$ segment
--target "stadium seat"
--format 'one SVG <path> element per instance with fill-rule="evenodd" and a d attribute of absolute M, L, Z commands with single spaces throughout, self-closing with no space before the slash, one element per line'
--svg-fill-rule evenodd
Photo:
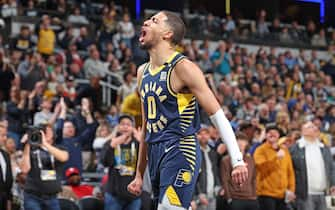
<path fill-rule="evenodd" d="M 96 198 L 91 196 L 86 196 L 88 197 L 84 197 L 78 201 L 79 207 L 80 210 L 102 210 L 104 209 L 104 205 L 103 201 L 100 200 Z"/>
<path fill-rule="evenodd" d="M 61 210 L 79 210 L 79 206 L 74 202 L 68 199 L 60 198 L 58 198 L 58 199 L 60 206 Z"/>

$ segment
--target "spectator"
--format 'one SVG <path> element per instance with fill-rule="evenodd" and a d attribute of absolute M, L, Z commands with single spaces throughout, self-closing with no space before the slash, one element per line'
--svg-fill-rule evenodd
<path fill-rule="evenodd" d="M 83 26 L 79 28 L 81 29 L 80 30 L 79 35 L 76 40 L 76 43 L 78 50 L 82 51 L 87 50 L 88 47 L 92 44 L 93 44 L 93 40 L 89 38 L 89 33 L 88 35 L 87 27 Z"/>
<path fill-rule="evenodd" d="M 294 171 L 290 154 L 287 148 L 282 148 L 278 146 L 278 140 L 280 136 L 280 129 L 274 126 L 269 126 L 266 130 L 266 142 L 257 148 L 255 152 L 254 157 L 256 167 L 257 177 L 257 194 L 260 206 L 260 210 L 287 210 L 286 202 L 292 202 L 295 198 L 295 180 Z"/>
<path fill-rule="evenodd" d="M 215 71 L 214 72 L 214 79 L 217 86 L 221 80 L 225 77 L 227 77 L 229 81 L 230 77 L 231 69 L 231 64 L 232 62 L 229 54 L 227 51 L 227 47 L 225 42 L 224 41 L 220 41 L 218 45 L 218 48 L 216 52 L 215 51 L 211 57 L 212 63 L 213 61 Z"/>
<path fill-rule="evenodd" d="M 311 43 L 314 46 L 325 47 L 327 46 L 327 42 L 325 33 L 324 29 L 321 29 L 319 33 L 320 34 L 314 34 L 312 38 Z"/>
<path fill-rule="evenodd" d="M 83 62 L 82 57 L 77 50 L 77 47 L 73 40 L 69 42 L 67 46 L 68 46 L 68 49 L 65 54 L 62 55 L 66 57 L 64 58 L 63 58 L 67 65 L 74 63 L 78 64 L 81 69 L 83 66 Z"/>
<path fill-rule="evenodd" d="M 21 26 L 19 35 L 12 40 L 11 45 L 11 49 L 18 51 L 26 52 L 32 49 L 33 45 L 32 39 L 31 36 L 31 32 L 29 27 L 25 25 L 24 25 L 22 26 Z"/>
<path fill-rule="evenodd" d="M 105 210 L 121 210 L 123 209 L 140 210 L 141 206 L 141 199 L 130 193 L 127 189 L 128 184 L 132 181 L 135 176 L 138 148 L 138 142 L 140 139 L 141 131 L 134 128 L 134 123 L 133 118 L 127 115 L 122 115 L 119 119 L 119 123 L 116 137 L 112 138 L 112 140 L 104 145 L 102 156 L 102 162 L 104 166 L 109 168 L 108 173 L 108 180 L 105 195 Z"/>
<path fill-rule="evenodd" d="M 325 192 L 327 192 L 329 187 L 329 192 L 331 195 L 335 195 L 335 170 L 331 154 L 329 148 L 322 143 L 319 139 L 320 130 L 311 121 L 304 123 L 301 129 L 302 137 L 290 149 L 291 154 L 295 171 L 296 180 L 297 210 L 308 210 L 327 209 L 325 197 Z"/>
<path fill-rule="evenodd" d="M 99 77 L 91 77 L 89 86 L 84 86 L 82 87 L 77 91 L 76 104 L 80 104 L 82 98 L 88 98 L 92 103 L 92 109 L 95 110 L 100 110 L 101 108 L 102 103 L 101 99 L 102 93 L 101 87 L 99 83 L 100 79 Z"/>
<path fill-rule="evenodd" d="M 281 133 L 280 132 L 281 136 L 284 136 L 288 134 L 289 130 L 289 128 L 290 118 L 288 113 L 284 111 L 281 111 L 277 113 L 276 118 L 276 126 L 280 129 Z"/>
<path fill-rule="evenodd" d="M 54 114 L 52 111 L 52 100 L 46 97 L 44 97 L 40 106 L 41 110 L 40 112 L 36 112 L 34 115 L 33 124 L 37 126 L 37 125 L 44 124 L 54 124 L 58 116 L 59 108 L 60 108 L 59 105 L 55 107 L 58 107 L 56 108 Z"/>
<path fill-rule="evenodd" d="M 259 14 L 259 16 L 257 22 L 257 34 L 262 37 L 263 37 L 269 33 L 270 32 L 266 22 L 265 23 L 266 19 L 266 11 L 263 9 L 262 9 Z"/>
<path fill-rule="evenodd" d="M 82 184 L 81 183 L 81 178 L 79 170 L 77 168 L 71 167 L 73 168 L 68 168 L 65 173 L 67 185 L 62 187 L 64 188 L 70 188 L 70 189 L 75 195 L 78 200 L 86 196 L 92 196 L 93 194 L 94 187 L 90 185 Z"/>
<path fill-rule="evenodd" d="M 80 8 L 79 7 L 75 7 L 73 11 L 73 14 L 70 14 L 68 17 L 68 21 L 69 23 L 80 24 L 89 24 L 89 22 L 85 16 L 81 15 L 80 10 Z"/>
<path fill-rule="evenodd" d="M 7 110 L 8 132 L 8 136 L 14 139 L 16 144 L 19 149 L 20 147 L 20 142 L 19 142 L 24 129 L 23 130 L 23 125 L 28 123 L 28 119 L 29 113 L 27 102 L 28 92 L 24 91 L 19 92 L 21 91 L 15 86 L 14 85 L 11 89 L 10 96 L 10 100 L 7 104 L 6 110 Z"/>
<path fill-rule="evenodd" d="M 43 15 L 42 17 L 42 21 L 40 27 L 38 31 L 38 39 L 37 48 L 38 52 L 45 56 L 47 56 L 51 55 L 54 51 L 55 44 L 56 40 L 56 35 L 52 28 L 51 30 L 50 23 L 51 21 L 49 16 L 47 15 Z"/>
<path fill-rule="evenodd" d="M 74 167 L 78 168 L 81 173 L 83 169 L 82 152 L 82 145 L 86 143 L 85 141 L 89 141 L 90 140 L 89 136 L 93 136 L 98 125 L 93 119 L 92 115 L 87 102 L 83 108 L 83 112 L 85 113 L 87 128 L 80 133 L 76 131 L 73 122 L 66 120 L 67 108 L 63 97 L 60 102 L 61 109 L 59 117 L 56 122 L 56 134 L 57 138 L 56 142 L 64 146 L 69 152 L 69 160 L 65 163 L 64 168 L 64 172 L 70 167 Z M 63 176 L 65 179 L 65 172 Z"/>
<path fill-rule="evenodd" d="M 129 95 L 135 91 L 136 87 L 136 82 L 134 82 L 134 78 L 130 71 L 128 71 L 124 73 L 123 78 L 123 83 L 119 89 L 118 92 L 116 102 L 116 106 L 119 108 L 121 108 L 121 102 Z"/>
<path fill-rule="evenodd" d="M 117 107 L 115 105 L 111 105 L 110 109 L 109 107 L 109 112 L 106 117 L 107 122 L 109 123 L 110 127 L 114 128 L 118 123 L 119 114 L 118 111 Z"/>
<path fill-rule="evenodd" d="M 19 64 L 18 69 L 18 73 L 21 79 L 21 89 L 30 91 L 33 90 L 37 82 L 43 79 L 45 75 L 42 74 L 43 69 L 42 68 L 46 65 L 41 61 L 39 59 L 39 54 L 29 53 L 30 54 L 26 55 L 25 60 Z"/>
<path fill-rule="evenodd" d="M 68 76 L 67 76 L 65 80 L 63 96 L 67 97 L 68 98 L 69 98 L 72 103 L 75 103 L 76 98 L 77 94 L 75 78 L 71 75 L 70 75 Z"/>
<path fill-rule="evenodd" d="M 101 160 L 101 152 L 105 143 L 111 140 L 115 135 L 114 131 L 113 133 L 108 123 L 101 123 L 97 129 L 96 132 L 95 138 L 93 142 L 93 148 L 95 152 L 95 156 L 98 161 L 98 162 L 94 164 L 97 166 L 97 171 L 102 171 L 103 167 L 99 160 Z"/>
<path fill-rule="evenodd" d="M 70 76 L 72 76 L 76 79 L 85 79 L 85 76 L 84 71 L 83 71 L 78 63 L 71 63 L 69 67 L 69 71 L 68 69 L 69 72 L 68 72 Z"/>
<path fill-rule="evenodd" d="M 138 91 L 135 90 L 132 94 L 128 95 L 123 101 L 123 102 L 121 106 L 121 113 L 127 114 L 135 118 L 135 125 L 136 127 L 140 126 L 142 122 L 141 107 L 141 99 L 139 94 Z"/>
<path fill-rule="evenodd" d="M 218 155 L 215 150 L 215 149 L 209 146 L 209 142 L 210 138 L 208 127 L 206 125 L 202 125 L 201 129 L 198 132 L 197 137 L 199 141 L 203 162 L 202 160 L 201 171 L 199 175 L 196 187 L 196 191 L 199 201 L 199 205 L 197 209 L 202 210 L 216 210 L 216 197 L 221 194 L 219 174 L 217 165 L 218 159 Z"/>
<path fill-rule="evenodd" d="M 74 32 L 72 26 L 68 26 L 66 30 L 64 36 L 59 40 L 59 44 L 63 49 L 67 49 L 70 44 L 74 42 L 76 37 L 74 36 Z"/>
<path fill-rule="evenodd" d="M 133 24 L 130 20 L 130 17 L 128 13 L 125 13 L 123 16 L 122 22 L 121 20 L 119 23 L 119 32 L 121 36 L 122 41 L 125 42 L 126 46 L 131 49 L 132 49 L 132 40 L 135 35 L 135 30 Z"/>
<path fill-rule="evenodd" d="M 313 20 L 309 20 L 311 21 L 308 21 L 307 26 L 307 33 L 306 31 L 308 39 L 311 40 L 316 33 L 316 26 Z"/>
<path fill-rule="evenodd" d="M 232 167 L 231 164 L 230 157 L 226 156 L 221 163 L 221 179 L 223 184 L 224 190 L 224 196 L 228 202 L 230 206 L 230 210 L 258 210 L 259 208 L 256 193 L 256 170 L 254 161 L 252 157 L 246 153 L 248 149 L 249 143 L 247 136 L 240 132 L 237 136 L 237 142 L 241 151 L 243 155 L 243 158 L 248 167 L 248 179 L 246 183 L 241 186 L 234 183 L 231 178 Z"/>
<path fill-rule="evenodd" d="M 17 4 L 15 0 L 6 0 L 4 4 L 2 6 L 1 11 L 2 17 L 7 18 L 14 17 L 12 16 L 17 16 L 18 14 Z"/>
<path fill-rule="evenodd" d="M 11 160 L 11 162 L 13 178 L 17 177 L 16 176 L 20 171 L 19 164 L 22 160 L 22 152 L 21 150 L 17 151 L 16 148 L 15 140 L 11 138 L 7 138 L 4 145 L 4 149 L 8 154 Z"/>
<path fill-rule="evenodd" d="M 229 32 L 234 32 L 236 28 L 236 26 L 235 22 L 232 17 L 231 15 L 227 15 L 226 20 L 226 30 Z"/>
<path fill-rule="evenodd" d="M 89 51 L 89 58 L 85 60 L 84 65 L 84 70 L 86 77 L 86 78 L 90 79 L 92 77 L 97 77 L 104 78 L 106 75 L 108 71 L 104 64 L 103 63 L 100 59 L 100 54 L 98 50 L 96 48 L 92 47 L 91 47 Z"/>
<path fill-rule="evenodd" d="M 287 27 L 284 27 L 280 33 L 279 34 L 279 38 L 280 42 L 287 43 L 292 43 L 293 39 L 292 41 L 291 35 L 290 35 Z"/>
<path fill-rule="evenodd" d="M 30 141 L 32 137 L 31 135 L 24 135 L 21 141 L 24 145 L 23 159 L 21 163 L 21 170 L 23 173 L 27 173 L 27 178 L 24 189 L 24 210 L 41 210 L 43 209 L 60 210 L 60 206 L 56 197 L 57 193 L 61 191 L 61 175 L 63 163 L 67 161 L 69 157 L 69 153 L 60 147 L 54 145 L 54 135 L 52 125 L 45 125 L 44 131 L 41 131 L 41 144 L 37 145 L 31 145 Z"/>
<path fill-rule="evenodd" d="M 67 4 L 65 0 L 57 0 L 57 6 L 56 10 L 59 14 L 59 16 L 63 19 L 65 19 L 67 10 Z"/>
<path fill-rule="evenodd" d="M 102 18 L 102 26 L 101 33 L 99 39 L 99 43 L 103 45 L 103 43 L 110 41 L 114 41 L 113 40 L 114 35 L 117 33 L 117 28 L 116 11 L 113 9 L 106 11 Z"/>
<path fill-rule="evenodd" d="M 34 2 L 34 0 L 28 0 L 27 4 L 27 8 L 25 9 L 23 14 L 26 16 L 31 17 L 36 17 L 38 16 L 38 12 L 35 7 Z"/>
<path fill-rule="evenodd" d="M 297 41 L 300 42 L 304 41 L 308 38 L 306 36 L 300 28 L 297 21 L 295 20 L 294 20 L 291 25 L 291 26 L 289 30 L 290 35 L 295 42 Z"/>
<path fill-rule="evenodd" d="M 8 101 L 10 97 L 10 88 L 11 90 L 12 83 L 15 78 L 14 70 L 12 66 L 10 64 L 8 58 L 4 57 L 4 53 L 2 52 L 0 52 L 0 101 Z"/>
<path fill-rule="evenodd" d="M 11 210 L 11 205 L 12 195 L 11 191 L 13 180 L 12 170 L 11 166 L 11 162 L 9 154 L 5 151 L 4 152 L 3 148 L 7 139 L 7 127 L 1 124 L 0 125 L 0 193 L 0 209 L 9 210 Z"/>

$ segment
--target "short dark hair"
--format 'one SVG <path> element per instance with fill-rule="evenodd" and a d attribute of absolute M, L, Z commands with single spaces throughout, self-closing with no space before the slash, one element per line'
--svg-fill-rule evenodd
<path fill-rule="evenodd" d="M 118 123 L 122 123 L 120 122 L 124 119 L 128 119 L 133 123 L 134 123 L 134 119 L 131 115 L 125 114 L 121 114 L 118 119 Z"/>
<path fill-rule="evenodd" d="M 182 19 L 176 14 L 172 12 L 164 10 L 165 11 L 161 11 L 166 15 L 167 18 L 166 23 L 170 26 L 172 31 L 173 31 L 173 35 L 171 41 L 172 43 L 176 45 L 181 43 L 184 37 L 186 29 L 185 25 Z"/>
<path fill-rule="evenodd" d="M 236 135 L 236 139 L 239 140 L 243 140 L 248 142 L 249 143 L 248 139 L 249 139 L 247 135 L 242 132 L 237 132 Z"/>

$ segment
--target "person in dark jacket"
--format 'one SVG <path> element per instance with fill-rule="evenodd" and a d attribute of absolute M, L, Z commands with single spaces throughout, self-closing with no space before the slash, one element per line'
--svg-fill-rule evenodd
<path fill-rule="evenodd" d="M 9 63 L 8 59 L 4 58 L 4 56 L 2 52 L 0 50 L 0 101 L 8 101 L 9 99 L 10 87 L 11 89 L 12 81 L 13 81 L 15 77 L 14 70 L 10 64 Z"/>
<path fill-rule="evenodd" d="M 9 156 L 7 152 L 2 149 L 7 138 L 7 127 L 1 124 L 0 125 L 0 209 L 3 210 L 11 209 L 7 207 L 10 206 L 12 197 L 11 190 L 13 182 L 13 178 L 12 174 L 10 157 Z"/>
<path fill-rule="evenodd" d="M 198 199 L 199 205 L 198 209 L 203 210 L 216 210 L 216 197 L 218 194 L 221 187 L 220 182 L 218 169 L 217 164 L 218 159 L 218 155 L 215 149 L 210 147 L 208 143 L 210 139 L 210 136 L 208 128 L 206 125 L 202 125 L 197 135 L 200 145 L 202 157 L 201 169 L 196 186 L 196 192 Z"/>
<path fill-rule="evenodd" d="M 88 104 L 90 112 L 92 109 L 92 103 L 89 99 L 85 98 L 82 98 L 81 101 L 80 108 L 76 110 L 76 111 L 71 119 L 76 129 L 77 134 L 78 133 L 83 133 L 86 129 L 88 124 L 86 119 L 85 108 L 86 104 Z M 95 133 L 91 133 L 91 135 L 89 136 L 85 136 L 82 142 L 82 148 L 83 168 L 84 170 L 88 170 L 89 168 L 92 164 L 91 162 L 92 158 L 93 144 L 92 144 L 95 138 Z"/>
<path fill-rule="evenodd" d="M 221 179 L 224 189 L 224 196 L 228 202 L 230 210 L 258 210 L 259 208 L 256 193 L 256 170 L 254 160 L 250 154 L 246 153 L 248 149 L 249 143 L 248 138 L 245 134 L 241 132 L 236 134 L 238 144 L 241 151 L 243 155 L 243 158 L 247 165 L 248 169 L 248 178 L 246 183 L 242 185 L 243 186 L 234 183 L 231 178 L 232 167 L 231 164 L 230 157 L 226 156 L 221 162 Z"/>
<path fill-rule="evenodd" d="M 10 94 L 10 100 L 7 104 L 6 110 L 7 110 L 8 132 L 8 136 L 14 139 L 18 149 L 20 146 L 20 139 L 22 135 L 24 130 L 23 125 L 28 122 L 29 116 L 29 112 L 27 102 L 28 93 L 25 91 L 21 91 L 21 93 L 19 88 L 15 86 L 14 85 L 11 89 Z"/>
<path fill-rule="evenodd" d="M 335 195 L 335 169 L 330 149 L 321 142 L 319 138 L 320 131 L 317 126 L 310 122 L 306 122 L 302 127 L 302 137 L 290 149 L 296 179 L 296 186 L 297 206 L 298 210 L 327 210 L 325 196 L 328 191 L 331 195 Z"/>
<path fill-rule="evenodd" d="M 82 164 L 82 145 L 86 143 L 85 141 L 89 140 L 88 136 L 92 136 L 95 132 L 98 126 L 97 122 L 93 120 L 92 114 L 89 109 L 89 105 L 87 102 L 83 107 L 83 111 L 85 115 L 87 124 L 86 128 L 80 133 L 76 132 L 75 126 L 72 121 L 66 120 L 67 107 L 64 101 L 64 98 L 61 98 L 60 104 L 61 108 L 59 117 L 56 122 L 56 143 L 64 146 L 69 152 L 69 160 L 65 163 L 63 173 L 65 179 L 65 171 L 71 167 L 75 167 L 79 169 L 81 174 L 83 169 Z"/>
<path fill-rule="evenodd" d="M 109 169 L 108 176 L 108 180 L 105 191 L 105 210 L 141 210 L 141 198 L 130 193 L 127 189 L 128 184 L 135 178 L 136 167 L 138 154 L 138 142 L 140 139 L 141 131 L 134 128 L 134 121 L 132 117 L 127 115 L 122 115 L 119 119 L 119 123 L 117 129 L 117 135 L 112 140 L 105 143 L 102 153 L 102 163 Z"/>

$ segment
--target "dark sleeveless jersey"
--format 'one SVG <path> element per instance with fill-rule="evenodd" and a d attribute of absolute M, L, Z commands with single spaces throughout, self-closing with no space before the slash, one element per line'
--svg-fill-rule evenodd
<path fill-rule="evenodd" d="M 144 108 L 144 113 L 147 121 L 146 128 L 146 136 L 145 140 L 149 143 L 154 143 L 163 141 L 178 140 L 182 137 L 193 135 L 197 132 L 200 126 L 200 119 L 197 100 L 193 94 L 177 93 L 173 92 L 170 86 L 171 81 L 170 80 L 171 73 L 178 61 L 186 57 L 176 51 L 165 64 L 156 69 L 150 69 L 150 64 L 148 63 L 144 65 L 142 80 L 139 85 L 139 89 Z"/>

